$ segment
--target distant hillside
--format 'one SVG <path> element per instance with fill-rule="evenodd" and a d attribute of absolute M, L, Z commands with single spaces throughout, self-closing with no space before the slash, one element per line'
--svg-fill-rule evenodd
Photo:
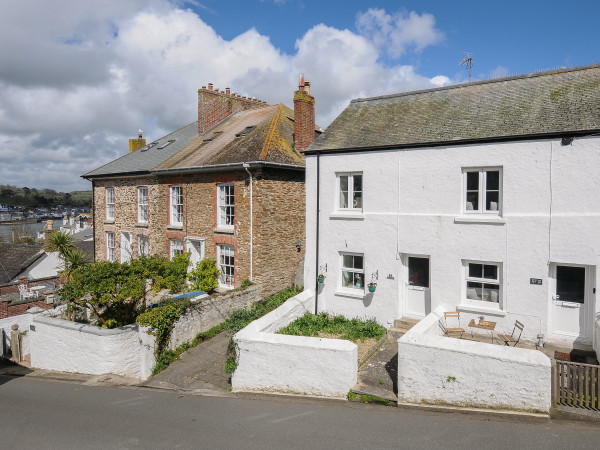
<path fill-rule="evenodd" d="M 39 189 L 24 187 L 20 188 L 8 185 L 0 185 L 0 204 L 10 206 L 43 207 L 53 207 L 57 205 L 87 207 L 91 208 L 92 204 L 92 191 L 74 191 L 69 193 L 57 192 L 51 189 Z"/>

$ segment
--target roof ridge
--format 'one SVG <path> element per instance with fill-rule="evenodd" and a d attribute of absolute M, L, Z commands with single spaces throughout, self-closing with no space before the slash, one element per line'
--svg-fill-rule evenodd
<path fill-rule="evenodd" d="M 481 85 L 526 79 L 563 73 L 574 72 L 600 68 L 600 64 L 580 66 L 569 68 L 564 68 L 546 71 L 524 74 L 498 78 L 455 84 L 433 88 L 418 90 L 378 96 L 352 99 L 349 103 L 359 103 L 378 100 L 402 97 L 426 93 L 443 91 Z"/>

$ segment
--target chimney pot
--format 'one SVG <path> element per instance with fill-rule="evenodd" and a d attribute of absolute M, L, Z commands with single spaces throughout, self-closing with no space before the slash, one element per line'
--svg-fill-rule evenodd
<path fill-rule="evenodd" d="M 202 89 L 206 89 L 206 86 L 202 86 Z"/>
<path fill-rule="evenodd" d="M 230 95 L 230 88 L 228 87 L 225 88 L 225 93 L 228 95 Z"/>
<path fill-rule="evenodd" d="M 208 84 L 208 89 L 211 90 L 213 90 L 213 84 L 211 83 Z"/>

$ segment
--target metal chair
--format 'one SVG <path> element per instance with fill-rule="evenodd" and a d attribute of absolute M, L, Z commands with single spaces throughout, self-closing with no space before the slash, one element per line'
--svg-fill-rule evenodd
<path fill-rule="evenodd" d="M 450 337 L 451 334 L 460 334 L 461 339 L 465 331 L 460 325 L 460 312 L 444 312 L 444 324 L 445 322 L 444 334 Z M 457 318 L 458 327 L 448 327 L 448 318 L 452 319 Z"/>
<path fill-rule="evenodd" d="M 498 334 L 498 339 L 504 342 L 506 346 L 509 346 L 509 343 L 514 342 L 513 347 L 517 345 L 519 341 L 524 328 L 523 324 L 516 319 L 513 329 L 512 333 L 510 335 L 506 334 Z M 519 330 L 518 336 L 515 340 L 515 334 L 517 329 Z"/>
<path fill-rule="evenodd" d="M 21 300 L 35 297 L 35 294 L 28 289 L 25 284 L 22 284 L 18 286 L 20 297 Z"/>

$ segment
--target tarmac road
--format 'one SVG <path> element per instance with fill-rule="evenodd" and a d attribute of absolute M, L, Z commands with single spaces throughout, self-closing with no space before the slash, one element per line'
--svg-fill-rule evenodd
<path fill-rule="evenodd" d="M 366 449 L 395 448 L 444 449 L 581 448 L 599 449 L 600 443 L 600 425 L 562 421 L 535 422 L 491 419 L 484 416 L 407 410 L 400 408 L 337 401 L 267 396 L 217 397 L 179 394 L 173 391 L 126 387 L 92 386 L 27 377 L 0 376 L 0 448 L 11 449 L 29 448 L 44 449 L 134 449 L 175 448 L 240 449 Z"/>

